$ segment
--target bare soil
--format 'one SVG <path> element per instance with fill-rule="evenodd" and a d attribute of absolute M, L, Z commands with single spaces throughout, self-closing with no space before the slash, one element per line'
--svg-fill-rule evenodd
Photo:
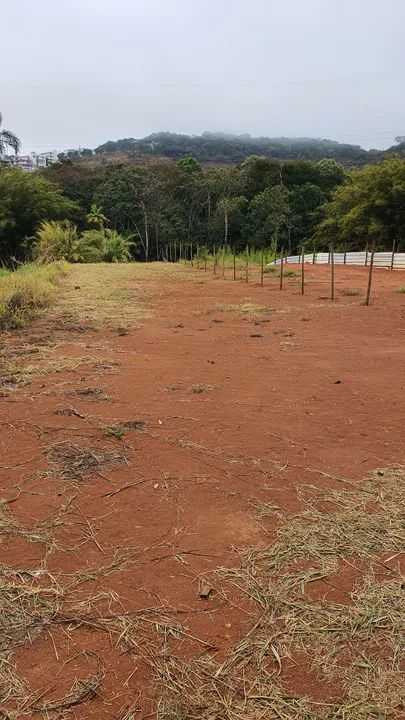
<path fill-rule="evenodd" d="M 286 695 L 312 704 L 309 710 L 273 710 L 273 705 L 234 710 L 185 710 L 178 701 L 193 685 L 175 689 L 176 702 L 160 700 L 170 691 L 169 665 L 204 656 L 223 664 L 260 619 L 256 603 L 242 585 L 216 570 L 242 567 L 245 549 L 261 554 L 275 542 L 279 526 L 303 511 L 302 487 L 310 485 L 321 491 L 358 486 L 377 471 L 403 467 L 405 452 L 405 295 L 396 291 L 405 285 L 405 273 L 374 270 L 371 305 L 363 306 L 368 269 L 336 266 L 336 301 L 329 301 L 329 267 L 306 267 L 305 296 L 301 296 L 298 267 L 279 292 L 278 279 L 267 274 L 262 288 L 256 270 L 246 285 L 241 276 L 237 281 L 193 268 L 156 266 L 75 266 L 62 286 L 59 303 L 29 327 L 1 337 L 0 538 L 0 563 L 14 599 L 4 613 L 9 618 L 13 609 L 31 616 L 32 624 L 16 616 L 20 635 L 12 635 L 0 611 L 3 632 L 10 640 L 0 683 L 0 718 L 75 718 L 85 720 L 156 718 L 170 720 L 277 717 L 318 718 L 330 707 L 345 701 L 347 685 L 311 666 L 311 656 L 273 644 L 265 665 L 269 684 L 274 676 Z M 343 564 L 306 587 L 307 602 L 348 604 L 364 571 L 361 559 L 347 556 Z M 394 546 L 392 556 L 376 552 L 377 578 L 398 578 L 401 557 Z M 377 717 L 404 718 L 403 709 L 396 701 Z M 326 512 L 335 512 L 324 498 L 317 506 Z M 378 498 L 370 497 L 370 513 L 378 511 Z"/>

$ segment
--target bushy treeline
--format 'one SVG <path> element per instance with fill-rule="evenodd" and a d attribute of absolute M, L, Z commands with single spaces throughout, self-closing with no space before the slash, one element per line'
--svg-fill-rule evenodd
<path fill-rule="evenodd" d="M 0 255 L 4 264 L 12 257 L 23 259 L 38 255 L 44 259 L 63 257 L 73 261 L 123 260 L 130 258 L 152 260 L 167 257 L 168 246 L 174 243 L 192 246 L 234 245 L 239 252 L 248 244 L 252 248 L 264 247 L 294 253 L 303 245 L 325 250 L 332 241 L 336 248 L 363 249 L 369 240 L 376 240 L 378 247 L 391 249 L 393 240 L 403 241 L 405 218 L 405 160 L 395 157 L 350 172 L 330 157 L 316 162 L 304 160 L 282 162 L 252 155 L 237 166 L 202 166 L 191 156 L 174 163 L 160 163 L 144 166 L 129 163 L 98 165 L 68 162 L 52 166 L 41 173 L 27 174 L 15 169 L 0 169 Z"/>

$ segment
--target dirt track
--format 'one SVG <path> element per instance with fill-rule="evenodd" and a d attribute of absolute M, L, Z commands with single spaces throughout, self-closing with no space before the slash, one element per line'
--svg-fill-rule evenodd
<path fill-rule="evenodd" d="M 131 706 L 140 710 L 127 718 L 154 718 L 159 690 L 149 654 L 163 638 L 164 650 L 187 660 L 202 649 L 221 662 L 258 619 L 253 602 L 211 575 L 217 568 L 238 566 L 238 548 L 264 549 L 274 541 L 281 519 L 302 510 L 299 487 L 341 488 L 340 477 L 355 482 L 381 469 L 405 462 L 405 296 L 395 291 L 405 284 L 405 273 L 375 270 L 371 306 L 363 307 L 362 296 L 341 294 L 342 289 L 366 289 L 366 269 L 336 267 L 337 301 L 328 301 L 328 267 L 307 268 L 304 299 L 295 278 L 288 278 L 282 293 L 275 278 L 266 277 L 266 287 L 217 278 L 192 268 L 103 268 L 97 293 L 88 279 L 95 268 L 74 268 L 65 283 L 60 304 L 26 330 L 6 335 L 1 349 L 4 360 L 0 458 L 1 492 L 8 520 L 0 530 L 0 562 L 11 568 L 14 586 L 48 588 L 36 610 L 38 618 L 11 653 L 17 676 L 27 683 L 25 691 L 11 693 L 6 708 L 19 708 L 15 717 L 42 717 L 36 710 L 54 701 L 56 715 L 90 720 L 121 719 Z M 281 657 L 281 679 L 290 694 L 318 702 L 327 696 L 324 682 L 297 657 Z M 333 603 L 345 603 L 361 570 L 349 570 L 311 582 L 312 596 Z M 143 617 L 135 638 L 122 643 L 108 623 L 129 612 Z M 81 451 L 112 453 L 94 472 L 84 473 L 88 458 L 74 470 L 65 451 L 73 446 L 79 458 Z M 77 678 L 90 678 L 92 685 L 63 701 Z M 331 700 L 345 693 L 336 683 L 331 683 Z M 160 717 L 187 720 L 179 713 Z M 199 598 L 201 588 L 210 593 L 208 599 Z M 156 619 L 157 607 L 164 620 Z"/>

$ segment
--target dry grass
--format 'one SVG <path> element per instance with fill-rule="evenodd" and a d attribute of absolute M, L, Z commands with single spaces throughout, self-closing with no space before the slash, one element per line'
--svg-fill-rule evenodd
<path fill-rule="evenodd" d="M 347 297 L 358 296 L 364 294 L 363 290 L 359 289 L 351 288 L 345 288 L 339 291 L 339 293 L 343 296 L 349 296 Z"/>
<path fill-rule="evenodd" d="M 395 562 L 403 548 L 404 470 L 387 470 L 363 483 L 345 483 L 337 490 L 320 490 L 309 485 L 301 491 L 302 511 L 293 518 L 285 518 L 271 502 L 256 506 L 262 521 L 274 513 L 280 523 L 276 541 L 266 548 L 240 551 L 234 567 L 219 567 L 210 582 L 224 602 L 231 593 L 233 603 L 248 597 L 251 609 L 249 628 L 244 625 L 238 642 L 218 661 L 214 647 L 194 637 L 177 616 L 190 611 L 156 607 L 129 612 L 101 613 L 97 610 L 99 599 L 106 599 L 105 593 L 78 600 L 74 593 L 85 577 L 103 577 L 132 563 L 146 548 L 127 552 L 113 558 L 103 567 L 69 576 L 69 582 L 54 579 L 45 569 L 23 572 L 0 566 L 0 690 L 3 700 L 3 717 L 15 720 L 35 712 L 45 718 L 61 717 L 76 704 L 88 702 L 102 691 L 103 672 L 101 667 L 75 683 L 66 696 L 51 702 L 33 694 L 16 672 L 10 658 L 13 649 L 63 625 L 73 638 L 77 628 L 106 633 L 134 660 L 134 670 L 141 662 L 149 669 L 156 686 L 157 717 L 161 720 L 362 720 L 400 720 L 404 712 L 401 661 L 404 626 L 403 601 L 404 581 Z M 284 666 L 298 657 L 318 676 L 323 690 L 321 700 L 312 698 L 308 687 L 298 685 L 295 692 L 283 683 Z M 335 574 L 346 566 L 357 567 L 355 587 L 342 602 L 324 600 L 322 591 L 340 583 Z M 121 713 L 120 720 L 137 718 L 137 702 Z M 72 453 L 61 453 L 70 468 Z M 315 598 L 310 588 L 318 588 Z M 73 462 L 79 457 L 76 449 Z"/>
<path fill-rule="evenodd" d="M 242 304 L 238 304 L 222 305 L 216 308 L 217 311 L 229 312 L 233 312 L 245 315 L 255 316 L 255 315 L 267 312 L 272 312 L 273 308 L 264 305 L 260 305 L 252 303 L 246 303 Z"/>
<path fill-rule="evenodd" d="M 99 264 L 73 265 L 69 277 L 69 283 L 65 286 L 63 295 L 60 297 L 56 311 L 56 324 L 62 328 L 66 325 L 75 330 L 88 327 L 95 330 L 107 325 L 114 329 L 125 328 L 125 333 L 142 320 L 150 317 L 150 299 L 143 281 L 170 272 L 165 264 L 157 263 L 146 265 L 142 263 Z"/>
<path fill-rule="evenodd" d="M 98 387 L 86 387 L 74 390 L 69 393 L 70 396 L 100 402 L 108 402 L 110 399 L 106 393 L 105 389 Z"/>
<path fill-rule="evenodd" d="M 234 646 L 221 664 L 206 655 L 184 665 L 171 657 L 158 665 L 157 682 L 166 689 L 160 701 L 160 720 L 206 719 L 251 720 L 261 718 L 351 720 L 403 718 L 404 701 L 401 665 L 404 625 L 403 600 L 404 579 L 394 561 L 403 550 L 404 472 L 391 470 L 373 478 L 363 485 L 347 486 L 340 490 L 321 491 L 311 487 L 304 489 L 302 495 L 304 510 L 294 518 L 282 521 L 276 542 L 264 550 L 248 550 L 240 553 L 240 562 L 235 568 L 220 568 L 217 573 L 221 580 L 233 587 L 257 606 L 256 620 L 249 632 Z M 298 655 L 306 658 L 307 668 L 315 671 L 326 688 L 335 683 L 335 697 L 320 702 L 305 696 L 305 686 L 300 697 L 283 687 L 283 665 Z M 329 602 L 325 599 L 312 599 L 308 589 L 314 583 L 326 591 L 332 576 L 348 564 L 359 567 L 357 584 L 344 602 Z M 278 508 L 262 506 L 259 513 L 261 518 L 274 513 L 280 518 Z M 391 556 L 390 564 L 382 559 Z"/>
<path fill-rule="evenodd" d="M 44 266 L 34 265 L 27 265 L 14 272 L 7 273 L 0 275 L 0 330 L 7 330 L 23 326 L 39 310 L 47 307 L 54 300 L 57 284 L 61 277 L 67 273 L 68 264 L 64 262 L 57 262 Z"/>
<path fill-rule="evenodd" d="M 194 384 L 196 385 L 191 385 L 189 389 L 191 393 L 196 394 L 200 394 L 213 391 L 215 389 L 214 386 L 205 384 Z"/>
<path fill-rule="evenodd" d="M 77 480 L 82 481 L 87 477 L 97 474 L 101 474 L 102 468 L 107 467 L 115 466 L 126 462 L 126 458 L 117 452 L 106 451 L 95 448 L 81 447 L 64 441 L 55 444 L 48 448 L 47 453 L 47 457 L 54 467 L 58 476 L 66 480 Z"/>

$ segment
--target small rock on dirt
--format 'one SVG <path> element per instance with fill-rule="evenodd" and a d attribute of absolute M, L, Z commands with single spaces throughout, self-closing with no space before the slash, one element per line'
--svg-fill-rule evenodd
<path fill-rule="evenodd" d="M 213 588 L 206 582 L 202 580 L 200 580 L 198 594 L 198 598 L 201 599 L 208 600 L 213 592 Z"/>

